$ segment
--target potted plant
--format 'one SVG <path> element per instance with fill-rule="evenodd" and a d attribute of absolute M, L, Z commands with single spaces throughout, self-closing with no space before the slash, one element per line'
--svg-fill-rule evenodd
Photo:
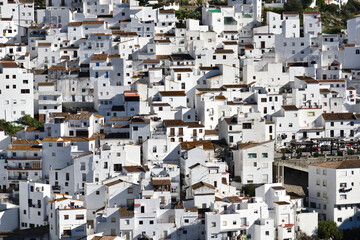
<path fill-rule="evenodd" d="M 343 152 L 341 150 L 337 150 L 337 156 L 343 156 Z"/>
<path fill-rule="evenodd" d="M 354 155 L 354 150 L 352 149 L 348 149 L 347 152 L 348 155 Z"/>
<path fill-rule="evenodd" d="M 325 147 L 323 146 L 322 145 L 320 149 L 321 153 L 322 155 L 325 150 Z"/>
<path fill-rule="evenodd" d="M 296 150 L 298 160 L 302 155 L 302 149 L 299 148 L 297 149 Z"/>
<path fill-rule="evenodd" d="M 284 149 L 281 149 L 282 156 L 282 160 L 285 160 L 286 159 L 285 152 L 286 154 L 286 149 L 282 148 Z"/>

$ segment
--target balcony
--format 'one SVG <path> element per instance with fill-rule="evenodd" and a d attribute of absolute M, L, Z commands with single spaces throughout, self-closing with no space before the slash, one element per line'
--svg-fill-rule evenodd
<path fill-rule="evenodd" d="M 39 105 L 58 105 L 62 104 L 62 102 L 59 98 L 59 100 L 40 100 L 38 101 Z"/>
<path fill-rule="evenodd" d="M 108 65 L 97 66 L 93 66 L 92 69 L 93 70 L 100 70 L 109 71 L 113 70 L 113 65 L 112 67 L 111 63 L 106 64 Z"/>
<path fill-rule="evenodd" d="M 16 180 L 14 181 L 23 180 L 28 180 L 28 177 L 26 176 L 8 176 L 8 180 Z"/>
<path fill-rule="evenodd" d="M 40 205 L 38 204 L 34 204 L 28 203 L 28 207 L 35 208 L 41 208 L 42 207 L 41 203 Z"/>
<path fill-rule="evenodd" d="M 20 158 L 9 158 L 6 160 L 11 161 L 16 161 L 31 160 L 35 160 L 40 161 L 43 159 L 40 157 L 22 157 L 24 158 L 18 157 Z"/>
<path fill-rule="evenodd" d="M 345 189 L 347 188 L 344 187 L 342 188 L 340 188 L 339 191 L 341 193 L 346 193 L 352 191 L 352 188 Z"/>

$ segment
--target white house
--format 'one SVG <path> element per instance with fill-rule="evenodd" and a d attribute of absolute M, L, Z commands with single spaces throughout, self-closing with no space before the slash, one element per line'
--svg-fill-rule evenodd
<path fill-rule="evenodd" d="M 359 223 L 358 220 L 360 217 L 358 209 L 359 201 L 357 197 L 359 194 L 358 181 L 357 181 L 360 164 L 360 160 L 342 160 L 344 161 L 339 161 L 314 164 L 309 166 L 309 207 L 319 213 L 319 220 L 327 220 L 334 221 L 340 229 L 350 229 L 359 227 Z"/>

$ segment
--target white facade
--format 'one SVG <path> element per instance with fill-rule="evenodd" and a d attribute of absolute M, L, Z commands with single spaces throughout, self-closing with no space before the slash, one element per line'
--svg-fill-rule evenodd
<path fill-rule="evenodd" d="M 309 207 L 319 213 L 319 220 L 327 220 L 334 221 L 340 229 L 346 229 L 359 227 L 357 220 L 359 217 L 357 194 L 359 194 L 355 184 L 356 184 L 357 175 L 356 174 L 359 170 L 359 160 L 345 160 L 341 162 L 331 162 L 314 165 L 309 166 Z"/>

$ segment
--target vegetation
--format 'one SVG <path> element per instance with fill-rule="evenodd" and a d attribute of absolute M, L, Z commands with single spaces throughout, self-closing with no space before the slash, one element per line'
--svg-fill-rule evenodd
<path fill-rule="evenodd" d="M 309 236 L 304 233 L 300 233 L 298 237 L 297 236 L 297 240 L 312 240 L 315 239 Z"/>
<path fill-rule="evenodd" d="M 212 0 L 208 2 L 210 3 L 208 4 L 213 5 L 227 5 L 227 1 L 219 0 Z"/>
<path fill-rule="evenodd" d="M 339 240 L 343 239 L 343 232 L 337 228 L 337 226 L 335 222 L 331 221 L 319 221 L 318 226 L 317 234 L 319 239 L 328 239 Z"/>
<path fill-rule="evenodd" d="M 14 136 L 17 134 L 15 133 L 19 131 L 24 127 L 18 126 L 10 122 L 5 121 L 4 119 L 0 119 L 0 126 L 5 132 L 7 134 L 13 137 Z"/>
<path fill-rule="evenodd" d="M 3 119 L 0 119 L 0 127 L 4 130 L 6 134 L 8 134 L 13 137 L 14 136 L 16 135 L 16 131 L 17 132 L 24 128 L 23 126 L 27 126 L 32 128 L 36 128 L 43 127 L 43 122 L 38 121 L 37 119 L 33 118 L 29 115 L 24 115 L 22 118 L 17 121 L 13 122 L 8 122 Z"/>
<path fill-rule="evenodd" d="M 16 122 L 16 123 L 33 128 L 37 128 L 45 126 L 44 125 L 44 123 L 39 121 L 38 120 L 34 118 L 29 115 L 24 115 L 20 120 Z"/>
<path fill-rule="evenodd" d="M 302 155 L 302 150 L 303 149 L 300 148 L 296 149 L 297 157 L 298 158 L 300 158 Z"/>
<path fill-rule="evenodd" d="M 347 20 L 352 18 L 359 13 L 360 9 L 360 3 L 355 0 L 349 0 L 347 4 L 341 7 L 337 5 L 333 4 L 325 4 L 324 0 L 317 0 L 317 4 L 318 8 L 321 13 L 323 27 L 324 33 L 341 33 L 341 30 L 346 28 L 347 24 Z"/>
<path fill-rule="evenodd" d="M 302 15 L 304 11 L 315 10 L 319 11 L 321 14 L 321 18 L 323 30 L 324 33 L 335 34 L 341 33 L 342 29 L 346 29 L 347 25 L 347 20 L 351 19 L 360 12 L 360 2 L 353 0 L 349 0 L 347 4 L 341 7 L 335 4 L 325 4 L 325 0 L 316 0 L 316 6 L 314 9 L 310 8 L 311 0 L 301 0 L 303 1 L 295 0 L 289 0 L 284 4 L 284 8 L 264 8 L 263 15 L 264 20 L 263 25 L 266 25 L 266 12 L 270 11 L 275 12 L 281 14 L 288 11 L 294 12 L 298 12 L 300 15 L 300 21 L 302 24 Z"/>
<path fill-rule="evenodd" d="M 348 149 L 347 152 L 348 155 L 354 155 L 354 150 L 352 149 Z"/>
<path fill-rule="evenodd" d="M 35 0 L 35 6 L 37 6 L 39 8 L 45 8 L 46 6 L 46 1 L 44 0 Z"/>
<path fill-rule="evenodd" d="M 176 11 L 176 16 L 179 20 L 192 19 L 196 19 L 201 21 L 201 12 L 197 10 L 191 9 L 187 10 L 180 10 Z"/>

